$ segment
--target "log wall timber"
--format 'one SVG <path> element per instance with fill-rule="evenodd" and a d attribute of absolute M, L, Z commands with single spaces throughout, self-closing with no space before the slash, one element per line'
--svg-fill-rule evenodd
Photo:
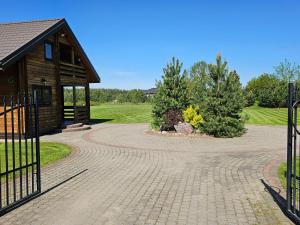
<path fill-rule="evenodd" d="M 58 121 L 60 116 L 57 112 L 57 85 L 56 66 L 54 61 L 46 60 L 44 58 L 44 45 L 40 44 L 30 52 L 26 56 L 27 77 L 28 81 L 28 93 L 32 95 L 33 88 L 32 90 L 33 85 L 43 85 L 42 79 L 46 80 L 46 86 L 51 86 L 52 94 L 52 101 L 51 105 L 47 106 L 41 106 L 39 111 L 40 119 L 39 117 L 40 125 L 40 132 L 45 133 L 56 129 L 58 125 Z M 53 37 L 48 39 L 51 41 L 54 41 Z"/>
<path fill-rule="evenodd" d="M 0 71 L 0 96 L 16 96 L 18 91 L 18 68 L 16 64 L 12 66 L 7 68 L 3 71 Z M 1 103 L 1 99 L 0 101 Z"/>
<path fill-rule="evenodd" d="M 17 134 L 19 129 L 18 126 L 19 122 L 18 117 L 18 110 L 17 108 L 13 108 L 13 119 L 14 123 L 12 123 L 12 112 L 10 106 L 6 108 L 7 133 L 10 134 L 12 133 L 12 128 L 14 128 L 14 133 Z M 24 107 L 20 107 L 20 133 L 23 134 L 24 134 L 25 130 L 25 118 Z M 0 107 L 0 134 L 4 134 L 5 132 L 5 125 L 4 111 L 4 107 Z"/>

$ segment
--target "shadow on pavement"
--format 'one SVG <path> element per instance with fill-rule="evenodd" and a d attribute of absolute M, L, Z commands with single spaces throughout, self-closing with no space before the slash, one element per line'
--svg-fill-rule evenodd
<path fill-rule="evenodd" d="M 280 195 L 281 191 L 279 188 L 271 186 L 268 184 L 262 179 L 261 180 L 262 183 L 265 187 L 265 191 L 267 191 L 272 197 L 275 203 L 279 206 L 281 210 L 292 222 L 296 224 L 300 224 L 294 217 L 293 214 L 286 209 L 286 199 L 285 199 Z M 295 212 L 299 215 L 299 211 Z M 276 189 L 278 190 L 275 190 Z"/>
<path fill-rule="evenodd" d="M 108 121 L 112 121 L 114 119 L 90 119 L 90 124 L 98 124 L 108 122 Z"/>

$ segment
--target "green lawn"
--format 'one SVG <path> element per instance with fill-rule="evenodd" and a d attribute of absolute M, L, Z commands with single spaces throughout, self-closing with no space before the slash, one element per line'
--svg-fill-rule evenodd
<path fill-rule="evenodd" d="M 251 106 L 253 107 L 249 107 L 245 108 L 243 114 L 247 115 L 248 119 L 246 123 L 249 124 L 269 125 L 287 125 L 287 108 L 265 108 L 257 106 Z"/>
<path fill-rule="evenodd" d="M 286 180 L 285 173 L 287 170 L 287 166 L 286 162 L 282 162 L 284 163 L 281 163 L 278 169 L 277 173 L 283 187 L 286 189 Z M 298 156 L 296 159 L 296 176 L 299 177 L 300 175 L 300 167 L 299 169 L 300 160 Z M 296 186 L 297 190 L 299 190 L 299 182 L 296 178 Z M 296 199 L 299 199 L 299 192 L 300 191 L 296 191 Z M 292 179 L 292 188 L 293 186 L 293 177 Z M 292 166 L 293 168 L 293 165 Z"/>
<path fill-rule="evenodd" d="M 40 146 L 41 166 L 43 166 L 54 162 L 67 156 L 71 153 L 71 147 L 68 146 L 64 144 L 52 142 L 41 142 Z M 6 167 L 5 160 L 5 144 L 1 142 L 0 145 L 0 151 L 1 167 L 1 171 L 4 172 Z M 12 162 L 13 162 L 12 157 L 12 143 L 8 143 L 8 151 L 9 155 L 8 162 L 9 171 L 13 167 Z M 25 165 L 26 161 L 25 146 L 24 142 L 22 142 L 22 165 Z M 19 163 L 18 142 L 15 146 L 15 151 L 16 167 L 19 167 Z M 29 142 L 28 147 L 28 162 L 31 163 L 31 146 Z"/>
<path fill-rule="evenodd" d="M 94 122 L 122 123 L 147 123 L 151 122 L 151 108 L 152 108 L 150 104 L 134 104 L 126 103 L 122 104 L 114 103 L 107 103 L 97 106 L 91 106 L 91 116 Z M 247 124 L 270 125 L 287 125 L 287 108 L 265 108 L 257 106 L 252 106 L 244 109 L 243 114 L 248 117 Z"/>
<path fill-rule="evenodd" d="M 147 123 L 151 122 L 151 108 L 152 108 L 150 104 L 134 104 L 126 103 L 122 104 L 106 103 L 107 104 L 102 104 L 98 106 L 92 106 L 91 109 L 91 115 L 92 121 L 97 122 L 122 123 Z"/>

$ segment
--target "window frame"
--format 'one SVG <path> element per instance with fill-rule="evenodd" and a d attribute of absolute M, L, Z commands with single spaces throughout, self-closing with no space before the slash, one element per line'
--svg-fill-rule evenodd
<path fill-rule="evenodd" d="M 44 44 L 44 59 L 48 61 L 53 61 L 54 55 L 54 46 L 53 42 L 49 41 L 45 41 Z M 51 47 L 51 54 L 52 58 L 47 58 L 46 47 L 46 45 L 50 45 Z"/>
<path fill-rule="evenodd" d="M 41 94 L 41 100 L 42 101 L 38 102 L 38 106 L 41 107 L 47 107 L 52 106 L 52 86 L 38 85 L 32 85 L 32 96 L 34 96 L 34 91 L 39 89 Z M 48 103 L 44 103 L 46 102 L 42 99 L 44 98 L 43 95 L 43 90 L 45 90 L 46 88 L 49 92 L 50 97 L 48 98 L 50 98 Z"/>

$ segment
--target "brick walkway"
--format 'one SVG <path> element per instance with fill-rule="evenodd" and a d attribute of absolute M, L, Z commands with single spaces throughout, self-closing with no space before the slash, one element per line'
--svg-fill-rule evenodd
<path fill-rule="evenodd" d="M 220 224 L 232 225 L 237 224 L 289 224 L 289 220 L 284 216 L 269 194 L 265 190 L 261 178 L 268 182 L 263 174 L 265 166 L 273 160 L 285 153 L 286 136 L 284 127 L 269 127 L 249 126 L 248 134 L 241 138 L 227 139 L 217 139 L 209 137 L 194 138 L 190 137 L 163 137 L 158 135 L 146 134 L 147 125 L 116 125 L 101 124 L 93 126 L 93 130 L 75 133 L 65 133 L 43 137 L 44 140 L 59 141 L 73 145 L 76 149 L 72 155 L 56 164 L 43 169 L 42 182 L 44 191 L 81 172 L 79 175 L 10 213 L 0 218 L 0 224 L 25 225 L 72 225 L 109 224 L 114 225 L 137 224 L 184 224 L 188 225 L 199 224 L 207 224 L 211 225 Z"/>

